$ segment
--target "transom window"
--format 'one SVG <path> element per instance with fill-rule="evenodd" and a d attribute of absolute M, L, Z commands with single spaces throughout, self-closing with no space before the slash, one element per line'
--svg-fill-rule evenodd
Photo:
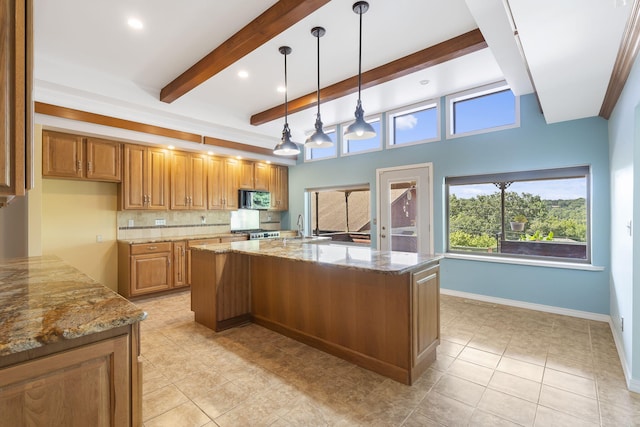
<path fill-rule="evenodd" d="M 552 259 L 565 261 L 590 262 L 590 202 L 589 198 L 590 171 L 588 166 L 568 168 L 446 178 L 448 228 L 447 232 L 448 252 L 497 256 Z"/>
<path fill-rule="evenodd" d="M 388 112 L 387 116 L 388 124 L 388 136 L 387 147 L 391 148 L 435 141 L 440 140 L 440 117 L 437 99 L 421 103 Z"/>
<path fill-rule="evenodd" d="M 471 135 L 518 127 L 520 122 L 519 103 L 519 97 L 516 97 L 506 84 L 506 82 L 490 85 L 451 95 L 446 97 L 446 103 L 448 111 L 447 118 L 447 138 Z"/>

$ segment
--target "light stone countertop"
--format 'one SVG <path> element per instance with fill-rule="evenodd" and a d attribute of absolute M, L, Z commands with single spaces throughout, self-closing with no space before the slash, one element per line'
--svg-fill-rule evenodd
<path fill-rule="evenodd" d="M 192 246 L 192 250 L 210 251 L 216 253 L 227 253 L 232 252 L 258 256 L 271 256 L 293 260 L 318 263 L 362 270 L 374 271 L 387 274 L 402 274 L 419 269 L 429 264 L 436 263 L 444 257 L 440 255 L 389 251 L 379 251 L 366 247 L 353 246 L 329 243 L 325 240 L 312 238 L 298 239 L 292 238 L 290 239 L 264 240 L 254 240 L 225 243 Z"/>
<path fill-rule="evenodd" d="M 46 256 L 0 260 L 0 357 L 62 341 L 100 332 L 141 321 L 146 318 L 146 313 L 120 295 L 92 279 L 56 257 Z"/>

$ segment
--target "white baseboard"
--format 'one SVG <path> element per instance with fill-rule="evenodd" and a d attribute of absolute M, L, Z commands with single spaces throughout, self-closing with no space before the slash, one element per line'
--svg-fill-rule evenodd
<path fill-rule="evenodd" d="M 504 305 L 569 316 L 604 322 L 608 323 L 611 329 L 619 358 L 622 366 L 628 389 L 633 392 L 640 393 L 640 380 L 631 377 L 631 372 L 626 360 L 622 345 L 621 338 L 617 333 L 612 320 L 610 316 L 602 314 L 576 310 L 526 302 L 459 291 L 441 288 L 441 294 L 449 295 L 463 298 Z"/>
<path fill-rule="evenodd" d="M 465 292 L 441 288 L 441 293 L 447 295 L 504 305 L 563 315 L 610 323 L 611 319 L 609 315 L 570 309 L 521 301 Z"/>

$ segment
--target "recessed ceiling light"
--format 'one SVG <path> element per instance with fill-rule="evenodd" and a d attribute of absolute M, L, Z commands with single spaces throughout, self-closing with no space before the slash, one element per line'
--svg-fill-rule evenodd
<path fill-rule="evenodd" d="M 242 158 L 242 156 L 239 156 L 239 155 L 235 157 L 239 160 L 243 159 Z"/>
<path fill-rule="evenodd" d="M 144 26 L 141 20 L 132 17 L 127 20 L 129 26 L 134 29 L 139 30 L 143 29 Z"/>
<path fill-rule="evenodd" d="M 430 82 L 430 80 L 426 79 L 422 80 L 419 81 L 420 85 L 428 85 Z"/>
<path fill-rule="evenodd" d="M 248 78 L 249 74 L 248 72 L 244 70 L 241 70 L 238 72 L 238 76 L 243 79 Z"/>
<path fill-rule="evenodd" d="M 267 164 L 271 164 L 271 161 L 266 161 Z"/>
<path fill-rule="evenodd" d="M 212 151 L 208 151 L 207 154 L 210 155 L 214 155 L 214 152 Z"/>
<path fill-rule="evenodd" d="M 175 147 L 173 145 L 169 145 L 168 148 L 168 149 L 173 150 Z"/>
<path fill-rule="evenodd" d="M 277 88 L 277 92 L 282 93 L 284 93 L 286 90 L 287 89 L 283 86 L 278 86 Z"/>

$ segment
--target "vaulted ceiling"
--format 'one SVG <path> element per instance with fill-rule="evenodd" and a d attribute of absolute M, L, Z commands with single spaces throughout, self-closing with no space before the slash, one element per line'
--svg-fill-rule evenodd
<path fill-rule="evenodd" d="M 35 97 L 37 101 L 267 148 L 273 147 L 281 135 L 284 95 L 275 89 L 284 82 L 283 58 L 277 48 L 286 44 L 294 50 L 288 57 L 288 90 L 291 112 L 289 120 L 294 140 L 301 142 L 313 127 L 315 116 L 316 64 L 316 40 L 309 31 L 315 26 L 326 27 L 326 35 L 320 39 L 322 118 L 326 126 L 351 120 L 355 109 L 358 59 L 358 15 L 352 11 L 353 0 L 244 0 L 240 2 L 217 0 L 166 0 L 89 2 L 81 0 L 35 0 Z M 368 115 L 505 79 L 518 96 L 536 91 L 546 120 L 550 123 L 599 115 L 626 25 L 635 5 L 619 0 L 444 0 L 370 0 L 370 9 L 363 16 L 363 105 Z M 126 24 L 130 16 L 142 20 L 143 28 L 135 31 Z M 244 80 L 237 75 L 242 70 L 249 74 Z"/>

